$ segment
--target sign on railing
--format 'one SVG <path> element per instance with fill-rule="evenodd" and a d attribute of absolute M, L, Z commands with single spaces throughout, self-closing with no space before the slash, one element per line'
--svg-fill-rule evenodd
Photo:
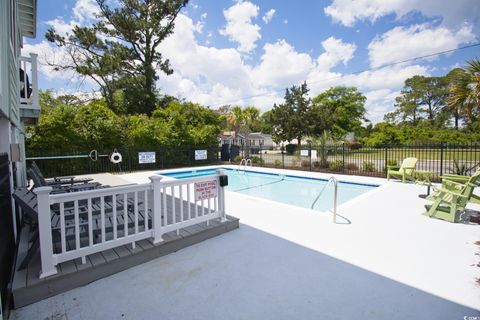
<path fill-rule="evenodd" d="M 194 184 L 195 196 L 195 201 L 199 201 L 208 199 L 216 197 L 218 193 L 217 184 L 217 180 L 211 180 L 213 181 L 199 182 Z"/>

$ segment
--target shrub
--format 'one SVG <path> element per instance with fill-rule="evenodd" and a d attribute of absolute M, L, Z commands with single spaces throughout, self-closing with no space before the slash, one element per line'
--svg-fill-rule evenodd
<path fill-rule="evenodd" d="M 334 161 L 329 163 L 329 169 L 335 171 L 343 171 L 344 167 L 344 162 L 341 160 L 336 160 Z"/>
<path fill-rule="evenodd" d="M 251 158 L 253 164 L 262 165 L 264 164 L 264 160 L 262 158 L 255 156 Z"/>
<path fill-rule="evenodd" d="M 274 162 L 274 166 L 277 167 L 282 165 L 282 162 L 279 160 L 275 160 Z"/>
<path fill-rule="evenodd" d="M 285 147 L 285 149 L 288 155 L 293 155 L 293 154 L 297 148 L 297 145 L 293 144 L 287 144 Z"/>
<path fill-rule="evenodd" d="M 317 168 L 328 167 L 328 161 L 326 165 L 322 166 L 322 162 L 320 161 L 314 161 L 312 165 L 313 165 L 313 167 Z"/>
<path fill-rule="evenodd" d="M 301 166 L 304 167 L 310 167 L 310 161 L 308 160 L 302 160 L 301 162 Z"/>
<path fill-rule="evenodd" d="M 240 162 L 242 159 L 243 158 L 239 155 L 238 155 L 232 160 L 235 162 Z"/>
<path fill-rule="evenodd" d="M 299 163 L 299 160 L 297 158 L 293 158 L 295 159 L 292 159 L 291 166 L 293 167 L 297 167 Z"/>
<path fill-rule="evenodd" d="M 355 141 L 349 143 L 349 148 L 352 150 L 357 150 L 361 148 L 362 146 L 363 145 L 359 142 Z"/>
<path fill-rule="evenodd" d="M 359 168 L 357 164 L 353 163 L 346 163 L 345 168 L 348 170 L 353 171 L 357 171 Z"/>
<path fill-rule="evenodd" d="M 389 159 L 387 162 L 387 166 L 396 166 L 398 165 L 397 160 L 393 159 Z"/>
<path fill-rule="evenodd" d="M 367 172 L 374 172 L 375 170 L 375 164 L 371 162 L 363 162 L 363 170 Z"/>

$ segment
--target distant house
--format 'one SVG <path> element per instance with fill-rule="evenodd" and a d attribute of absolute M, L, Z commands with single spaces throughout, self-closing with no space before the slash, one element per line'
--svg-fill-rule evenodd
<path fill-rule="evenodd" d="M 0 247 L 0 291 L 2 306 L 5 307 L 8 286 L 12 265 L 14 258 L 17 235 L 19 228 L 19 214 L 16 214 L 11 195 L 15 187 L 24 186 L 26 182 L 25 165 L 25 124 L 36 124 L 40 111 L 37 82 L 37 66 L 36 55 L 31 54 L 27 57 L 20 56 L 24 37 L 34 38 L 36 34 L 36 0 L 0 0 L 0 7 L 0 232 L 1 236 Z"/>
<path fill-rule="evenodd" d="M 248 145 L 253 148 L 257 148 L 270 149 L 277 146 L 272 140 L 272 136 L 269 134 L 264 134 L 259 132 L 255 133 L 249 133 L 245 134 L 241 133 L 235 134 L 235 131 L 226 131 L 221 134 L 219 141 L 221 145 L 225 144 L 242 146 L 243 145 Z"/>

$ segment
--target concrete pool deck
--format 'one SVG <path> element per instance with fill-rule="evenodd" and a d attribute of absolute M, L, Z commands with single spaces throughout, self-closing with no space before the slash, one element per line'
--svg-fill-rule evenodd
<path fill-rule="evenodd" d="M 337 175 L 340 180 L 383 184 L 382 186 L 339 207 L 339 213 L 351 222 L 333 224 L 331 213 L 321 213 L 230 192 L 226 195 L 227 213 L 240 219 L 240 228 L 234 231 L 73 290 L 14 311 L 11 319 L 44 319 L 50 317 L 74 319 L 289 319 L 462 319 L 466 317 L 480 317 L 480 286 L 476 281 L 480 277 L 479 258 L 480 247 L 474 243 L 480 240 L 480 225 L 455 224 L 423 216 L 425 200 L 418 198 L 418 194 L 425 193 L 426 187 L 395 182 L 387 182 L 383 179 Z M 123 174 L 122 179 L 134 183 L 144 182 L 153 173 Z M 325 174 L 284 170 L 285 173 L 330 178 Z M 475 210 L 480 210 L 480 206 L 469 206 Z"/>

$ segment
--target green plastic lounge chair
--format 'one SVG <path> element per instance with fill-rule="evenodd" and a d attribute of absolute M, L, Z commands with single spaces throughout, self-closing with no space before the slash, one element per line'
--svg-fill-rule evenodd
<path fill-rule="evenodd" d="M 461 189 L 465 183 L 469 181 L 471 177 L 470 176 L 450 174 L 446 174 L 439 177 L 442 179 L 442 188 L 453 191 L 457 191 Z M 472 194 L 470 201 L 471 203 L 480 204 L 480 196 L 476 194 Z M 480 167 L 474 174 L 474 175 L 480 173 Z M 480 179 L 477 183 L 477 187 L 480 186 Z"/>
<path fill-rule="evenodd" d="M 480 170 L 473 174 L 466 183 L 458 190 L 454 191 L 442 188 L 436 189 L 435 193 L 428 199 L 434 202 L 433 204 L 425 206 L 428 211 L 424 214 L 428 216 L 437 218 L 452 222 L 458 222 L 460 215 L 465 209 L 473 194 L 474 189 L 480 183 Z"/>
<path fill-rule="evenodd" d="M 417 160 L 419 159 L 411 157 L 413 158 L 408 158 L 404 159 L 401 166 L 400 167 L 396 166 L 387 166 L 387 180 L 390 180 L 390 177 L 395 177 L 399 178 L 404 182 L 407 180 L 415 181 L 415 171 Z"/>

